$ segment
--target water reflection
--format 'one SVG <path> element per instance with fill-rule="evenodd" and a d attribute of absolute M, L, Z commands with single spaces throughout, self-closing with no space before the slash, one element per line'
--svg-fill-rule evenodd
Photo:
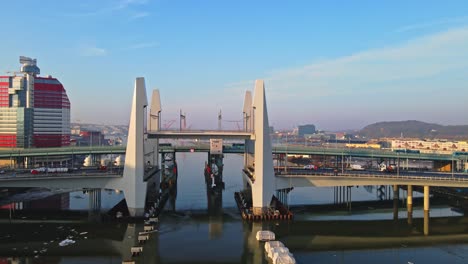
<path fill-rule="evenodd" d="M 202 172 L 207 155 L 194 153 L 186 156 L 178 156 L 179 174 L 176 194 L 169 199 L 174 204 L 160 216 L 159 232 L 151 234 L 151 239 L 143 245 L 144 253 L 135 259 L 139 263 L 268 263 L 265 257 L 263 244 L 254 239 L 258 230 L 271 230 L 292 252 L 299 263 L 398 263 L 432 263 L 436 262 L 461 263 L 468 258 L 468 219 L 444 205 L 431 204 L 431 218 L 428 226 L 429 236 L 424 236 L 426 227 L 420 194 L 416 193 L 411 209 L 406 209 L 406 203 L 399 198 L 395 203 L 392 186 L 374 187 L 346 188 L 346 193 L 340 197 L 350 197 L 352 192 L 353 206 L 350 211 L 333 203 L 336 196 L 332 188 L 295 188 L 290 195 L 291 208 L 296 214 L 293 222 L 280 222 L 254 223 L 242 221 L 234 203 L 233 192 L 242 188 L 242 179 L 238 173 L 243 157 L 235 155 L 226 155 L 224 162 L 224 174 L 225 190 L 218 192 L 206 185 Z M 0 223 L 0 255 L 16 259 L 22 263 L 119 263 L 130 258 L 130 248 L 138 243 L 136 239 L 139 231 L 143 230 L 142 224 L 130 225 L 112 222 L 89 222 L 87 216 L 77 220 L 37 222 L 17 216 L 13 223 Z M 70 207 L 76 208 L 78 203 L 87 211 L 92 195 L 75 193 L 70 196 Z M 66 247 L 58 247 L 58 242 L 72 235 L 76 243 Z M 106 206 L 108 192 L 101 192 L 101 208 Z M 406 197 L 406 191 L 400 189 L 396 197 Z M 316 207 L 301 207 L 300 204 L 316 204 Z M 346 204 L 346 198 L 340 202 Z"/>
<path fill-rule="evenodd" d="M 424 236 L 425 229 L 424 218 L 416 217 L 412 226 L 408 225 L 406 219 L 393 220 L 392 208 L 379 213 L 388 215 L 382 220 L 323 220 L 336 213 L 317 214 L 315 220 L 311 220 L 306 214 L 299 214 L 293 222 L 257 222 L 253 223 L 243 222 L 233 209 L 226 208 L 221 212 L 199 211 L 168 213 L 161 216 L 162 221 L 158 232 L 151 235 L 151 239 L 143 245 L 144 253 L 135 259 L 144 263 L 268 263 L 265 257 L 263 243 L 257 241 L 255 237 L 257 230 L 270 230 L 276 233 L 277 239 L 283 242 L 295 256 L 299 263 L 310 263 L 325 251 L 348 252 L 343 254 L 352 254 L 350 250 L 372 251 L 378 249 L 411 249 L 416 256 L 435 245 L 455 243 L 467 253 L 468 249 L 464 244 L 468 242 L 468 218 L 459 216 L 455 217 L 439 217 L 431 219 L 431 235 Z M 103 224 L 86 222 L 66 223 L 34 223 L 17 220 L 11 223 L 0 224 L 0 252 L 2 256 L 14 257 L 22 263 L 76 263 L 76 257 L 82 257 L 89 261 L 81 263 L 121 263 L 122 260 L 131 259 L 130 248 L 138 244 L 137 238 L 138 232 L 143 231 L 143 225 L 139 224 L 107 223 Z M 74 239 L 76 243 L 66 247 L 58 247 L 58 242 L 66 238 Z M 454 258 L 449 254 L 442 254 L 439 259 L 450 262 Z M 365 257 L 362 263 L 374 263 Z M 415 208 L 418 216 L 423 210 Z M 328 259 L 330 255 L 323 255 L 323 259 Z"/>

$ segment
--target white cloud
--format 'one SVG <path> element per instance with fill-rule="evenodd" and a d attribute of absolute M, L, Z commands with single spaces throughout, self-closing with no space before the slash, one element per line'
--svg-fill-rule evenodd
<path fill-rule="evenodd" d="M 90 57 L 104 56 L 108 53 L 106 49 L 95 47 L 97 46 L 83 46 L 82 48 L 81 46 L 81 50 L 80 54 L 83 56 Z"/>
<path fill-rule="evenodd" d="M 437 26 L 459 24 L 461 23 L 466 24 L 468 21 L 468 17 L 464 17 L 448 18 L 444 19 L 427 22 L 414 24 L 405 26 L 398 29 L 395 32 L 399 33 L 416 30 L 420 30 L 423 29 Z"/>
<path fill-rule="evenodd" d="M 137 13 L 130 17 L 132 18 L 129 19 L 133 20 L 142 18 L 147 17 L 150 15 L 148 12 L 141 12 Z"/>
<path fill-rule="evenodd" d="M 124 9 L 132 5 L 143 5 L 148 3 L 148 0 L 122 0 L 116 5 L 115 9 Z"/>
<path fill-rule="evenodd" d="M 159 46 L 159 43 L 155 42 L 144 42 L 142 43 L 138 43 L 130 46 L 125 49 L 126 50 L 134 50 L 139 49 L 150 48 Z"/>
<path fill-rule="evenodd" d="M 319 61 L 300 67 L 273 71 L 267 75 L 265 79 L 270 85 L 269 89 L 315 95 L 335 95 L 341 93 L 364 93 L 370 89 L 379 89 L 390 82 L 409 80 L 434 76 L 452 70 L 468 67 L 468 26 L 418 38 L 399 45 L 360 52 L 344 57 Z"/>
<path fill-rule="evenodd" d="M 464 88 L 468 79 L 462 74 L 468 70 L 468 27 L 461 27 L 414 38 L 398 44 L 354 53 L 347 56 L 320 60 L 298 67 L 274 70 L 264 75 L 269 114 L 279 127 L 307 122 L 321 124 L 327 127 L 359 127 L 375 121 L 417 119 L 442 123 L 448 122 L 452 116 L 457 116 L 456 120 L 450 122 L 466 123 L 466 118 L 458 113 L 468 111 L 465 100 L 468 96 L 468 90 Z M 246 87 L 251 90 L 253 86 L 253 80 L 226 85 L 226 91 L 237 90 Z"/>
<path fill-rule="evenodd" d="M 112 5 L 101 6 L 99 7 L 94 7 L 92 11 L 76 13 L 70 13 L 60 14 L 67 17 L 87 17 L 100 15 L 107 14 L 111 14 L 111 13 L 124 10 L 132 6 L 143 5 L 147 4 L 150 1 L 146 0 L 122 0 L 115 3 Z M 130 19 L 135 19 L 145 17 L 149 15 L 149 13 L 145 12 L 140 12 L 130 17 L 132 18 Z"/>

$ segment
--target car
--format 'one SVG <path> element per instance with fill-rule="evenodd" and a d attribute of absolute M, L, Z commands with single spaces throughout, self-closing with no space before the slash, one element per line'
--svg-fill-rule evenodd
<path fill-rule="evenodd" d="M 312 164 L 308 164 L 310 165 L 306 165 L 302 168 L 304 169 L 311 170 L 317 170 L 318 169 L 317 166 L 316 166 Z"/>

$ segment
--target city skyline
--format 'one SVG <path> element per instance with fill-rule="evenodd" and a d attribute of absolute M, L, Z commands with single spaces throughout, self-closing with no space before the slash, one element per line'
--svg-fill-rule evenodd
<path fill-rule="evenodd" d="M 468 17 L 464 14 L 467 4 L 462 1 L 452 1 L 443 5 L 428 1 L 376 3 L 348 3 L 324 1 L 284 3 L 278 2 L 193 2 L 130 0 L 116 1 L 84 1 L 77 3 L 56 1 L 40 2 L 31 1 L 4 3 L 4 26 L 13 20 L 15 27 L 4 27 L 3 32 L 6 40 L 0 44 L 1 71 L 15 71 L 19 68 L 18 57 L 22 55 L 37 58 L 41 66 L 42 76 L 51 75 L 61 80 L 70 97 L 72 122 L 128 124 L 135 77 L 145 76 L 148 91 L 156 87 L 160 89 L 163 109 L 163 120 L 178 120 L 180 108 L 187 116 L 187 126 L 194 128 L 216 128 L 218 111 L 222 110 L 224 120 L 241 120 L 244 94 L 246 90 L 253 90 L 254 79 L 265 79 L 270 125 L 280 129 L 289 129 L 304 124 L 315 124 L 318 129 L 327 130 L 359 129 L 374 122 L 385 121 L 416 120 L 447 125 L 467 124 L 463 113 L 468 110 L 465 101 L 468 96 L 466 70 L 468 66 Z M 233 127 L 233 122 L 222 125 Z"/>

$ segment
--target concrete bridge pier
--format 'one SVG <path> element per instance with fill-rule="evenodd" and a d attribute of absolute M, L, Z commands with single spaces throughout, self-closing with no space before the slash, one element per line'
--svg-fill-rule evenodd
<path fill-rule="evenodd" d="M 161 184 L 160 182 L 161 189 L 161 197 L 160 202 L 164 205 L 164 210 L 175 211 L 175 206 L 177 195 L 177 191 L 178 171 L 176 159 L 176 152 L 170 152 L 166 153 L 161 153 Z"/>
<path fill-rule="evenodd" d="M 208 157 L 207 166 L 205 173 L 205 177 L 206 183 L 214 187 L 215 186 L 219 187 L 224 190 L 223 173 L 224 164 L 223 161 L 224 157 L 223 154 L 212 154 L 208 151 Z"/>
<path fill-rule="evenodd" d="M 289 201 L 288 197 L 289 191 L 290 193 L 293 189 L 293 187 L 289 187 L 291 188 L 278 189 L 276 192 L 276 195 L 278 199 L 284 206 L 288 206 Z"/>
<path fill-rule="evenodd" d="M 399 195 L 399 189 L 398 185 L 393 185 L 393 218 L 396 222 L 398 219 L 398 213 Z"/>
<path fill-rule="evenodd" d="M 428 186 L 424 186 L 424 235 L 429 235 L 429 220 L 430 212 L 429 214 L 430 208 L 429 200 L 430 192 L 430 187 Z"/>
<path fill-rule="evenodd" d="M 254 153 L 254 174 L 255 180 L 252 185 L 253 215 L 262 215 L 267 212 L 273 197 L 275 189 L 275 179 L 273 163 L 272 150 L 268 117 L 265 93 L 264 80 L 256 80 L 255 87 L 253 105 L 251 106 L 252 112 L 255 138 Z"/>
<path fill-rule="evenodd" d="M 352 186 L 346 186 L 347 192 L 347 207 L 350 212 L 352 208 Z"/>
<path fill-rule="evenodd" d="M 144 179 L 145 167 L 144 146 L 145 138 L 144 134 L 145 130 L 145 126 L 147 99 L 146 94 L 145 81 L 143 77 L 136 78 L 131 111 L 129 128 L 126 151 L 126 156 L 123 177 L 115 182 L 115 189 L 123 190 L 130 216 L 135 217 L 144 215 L 147 185 Z"/>
<path fill-rule="evenodd" d="M 413 187 L 412 185 L 408 185 L 407 188 L 407 220 L 409 225 L 412 225 L 413 207 Z"/>

